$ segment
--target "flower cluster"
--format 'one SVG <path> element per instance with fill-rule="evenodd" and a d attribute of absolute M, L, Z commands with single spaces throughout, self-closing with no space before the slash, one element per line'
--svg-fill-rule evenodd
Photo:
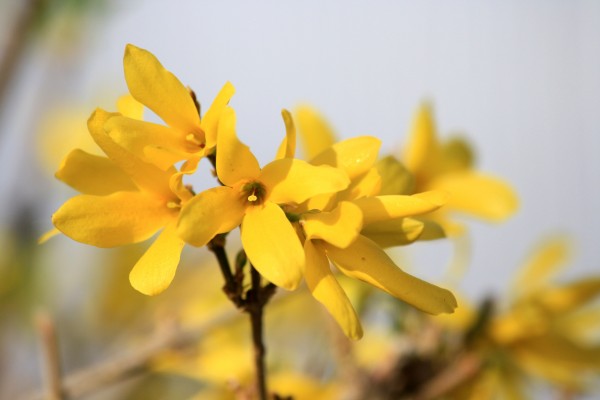
<path fill-rule="evenodd" d="M 434 140 L 428 111 L 424 107 L 418 118 L 413 155 L 406 160 L 406 167 L 391 156 L 378 161 L 380 141 L 373 136 L 362 136 L 336 142 L 323 133 L 323 123 L 305 111 L 296 114 L 303 139 L 326 138 L 312 147 L 306 160 L 296 158 L 296 132 L 292 113 L 282 111 L 286 132 L 274 160 L 261 167 L 249 147 L 239 140 L 236 130 L 236 113 L 229 103 L 234 93 L 233 85 L 227 82 L 203 116 L 193 91 L 187 88 L 148 51 L 128 44 L 124 58 L 124 71 L 130 94 L 118 102 L 118 113 L 97 109 L 88 120 L 89 133 L 106 156 L 98 156 L 79 150 L 71 151 L 55 176 L 81 193 L 64 203 L 52 217 L 53 224 L 60 232 L 77 241 L 100 247 L 112 247 L 145 241 L 158 233 L 152 244 L 130 271 L 131 285 L 143 294 L 154 295 L 166 289 L 173 280 L 184 244 L 201 247 L 239 227 L 243 250 L 250 264 L 268 282 L 288 290 L 295 290 L 303 280 L 314 297 L 326 307 L 349 338 L 361 338 L 362 330 L 357 314 L 331 268 L 331 264 L 344 275 L 366 282 L 429 314 L 452 313 L 457 305 L 453 293 L 406 273 L 395 264 L 382 248 L 443 236 L 446 225 L 439 216 L 447 203 L 461 209 L 460 204 L 481 204 L 478 190 L 499 200 L 487 215 L 498 220 L 513 212 L 516 204 L 512 192 L 503 184 L 476 174 L 467 163 L 462 163 L 452 154 L 462 154 L 456 146 L 440 146 Z M 214 187 L 197 193 L 183 181 L 185 177 L 196 173 L 199 162 L 205 157 L 213 163 L 217 180 Z M 165 124 L 149 122 L 143 119 L 144 106 L 159 116 Z"/>

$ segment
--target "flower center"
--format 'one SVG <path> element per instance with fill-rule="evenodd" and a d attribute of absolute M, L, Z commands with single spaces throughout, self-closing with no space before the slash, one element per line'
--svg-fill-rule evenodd
<path fill-rule="evenodd" d="M 266 189 L 260 182 L 254 181 L 253 182 L 249 182 L 243 185 L 242 190 L 242 195 L 245 201 L 247 201 L 251 205 L 260 205 L 264 202 L 266 195 Z"/>
<path fill-rule="evenodd" d="M 185 139 L 189 142 L 201 148 L 203 148 L 205 147 L 205 143 L 199 140 L 195 134 L 194 133 L 190 133 L 186 135 Z"/>

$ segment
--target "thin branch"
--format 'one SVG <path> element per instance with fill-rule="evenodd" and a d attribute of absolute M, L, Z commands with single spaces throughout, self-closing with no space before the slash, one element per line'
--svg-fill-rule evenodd
<path fill-rule="evenodd" d="M 252 290 L 248 293 L 246 311 L 250 315 L 254 353 L 256 376 L 256 386 L 258 395 L 261 400 L 267 400 L 267 393 L 265 359 L 266 350 L 263 341 L 263 308 L 268 299 L 261 298 L 264 294 L 261 285 L 261 276 L 252 265 L 251 268 Z"/>
<path fill-rule="evenodd" d="M 234 319 L 239 315 L 234 309 L 229 312 L 224 313 L 201 325 L 183 329 L 174 327 L 157 335 L 144 345 L 130 352 L 67 375 L 62 382 L 62 395 L 66 398 L 78 398 L 101 390 L 109 386 L 141 374 L 147 371 L 153 358 L 166 350 L 184 348 L 195 345 L 203 334 Z M 21 400 L 47 400 L 46 391 L 38 391 L 22 397 Z"/>
<path fill-rule="evenodd" d="M 44 312 L 37 315 L 35 319 L 35 323 L 40 337 L 40 341 L 43 358 L 43 374 L 46 388 L 45 393 L 46 400 L 63 400 L 63 395 L 61 385 L 61 374 L 59 350 L 55 327 L 53 322 L 48 314 Z"/>

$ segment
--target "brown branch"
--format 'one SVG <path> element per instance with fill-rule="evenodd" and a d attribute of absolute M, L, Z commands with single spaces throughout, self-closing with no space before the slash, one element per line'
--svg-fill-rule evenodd
<path fill-rule="evenodd" d="M 45 393 L 46 400 L 63 400 L 63 395 L 61 385 L 61 376 L 60 359 L 55 327 L 53 322 L 47 313 L 43 312 L 37 315 L 35 319 L 35 324 L 39 334 L 42 353 L 43 358 L 42 362 L 44 379 L 46 388 Z"/>
<path fill-rule="evenodd" d="M 63 398 L 79 398 L 148 371 L 151 362 L 155 356 L 167 350 L 184 348 L 195 344 L 203 334 L 219 326 L 232 320 L 239 315 L 234 309 L 230 312 L 224 313 L 201 325 L 184 329 L 173 327 L 157 335 L 144 345 L 130 352 L 67 375 L 59 385 Z M 20 398 L 24 400 L 47 400 L 46 391 L 36 391 Z"/>

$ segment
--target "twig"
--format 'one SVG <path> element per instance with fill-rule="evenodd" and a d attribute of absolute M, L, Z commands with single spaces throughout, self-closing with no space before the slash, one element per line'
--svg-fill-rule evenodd
<path fill-rule="evenodd" d="M 37 18 L 44 8 L 45 0 L 30 0 L 23 2 L 19 15 L 15 18 L 15 22 L 11 30 L 6 36 L 5 46 L 0 63 L 0 111 L 3 107 L 9 85 L 19 63 L 19 61 L 26 47 L 28 37 Z"/>
<path fill-rule="evenodd" d="M 100 363 L 85 369 L 67 375 L 62 382 L 62 395 L 66 398 L 79 398 L 83 396 L 100 390 L 108 386 L 140 374 L 148 370 L 150 363 L 155 356 L 166 350 L 191 346 L 197 342 L 201 336 L 212 329 L 232 320 L 239 315 L 234 309 L 229 312 L 224 313 L 201 325 L 184 329 L 175 327 L 155 337 L 144 345 L 129 353 Z M 46 400 L 46 391 L 38 391 L 22 397 L 21 400 Z"/>
<path fill-rule="evenodd" d="M 63 395 L 61 385 L 61 376 L 60 359 L 56 334 L 55 327 L 53 322 L 48 314 L 44 312 L 38 314 L 35 319 L 36 325 L 40 338 L 41 349 L 43 354 L 43 374 L 46 388 L 45 393 L 46 400 L 63 400 Z"/>
<path fill-rule="evenodd" d="M 263 299 L 263 288 L 261 286 L 261 276 L 252 265 L 251 268 L 251 275 L 252 289 L 248 294 L 247 301 L 248 303 L 245 310 L 250 316 L 255 359 L 256 381 L 257 392 L 261 400 L 267 400 L 267 392 L 265 362 L 265 357 L 266 351 L 263 340 L 263 308 L 268 299 Z"/>

